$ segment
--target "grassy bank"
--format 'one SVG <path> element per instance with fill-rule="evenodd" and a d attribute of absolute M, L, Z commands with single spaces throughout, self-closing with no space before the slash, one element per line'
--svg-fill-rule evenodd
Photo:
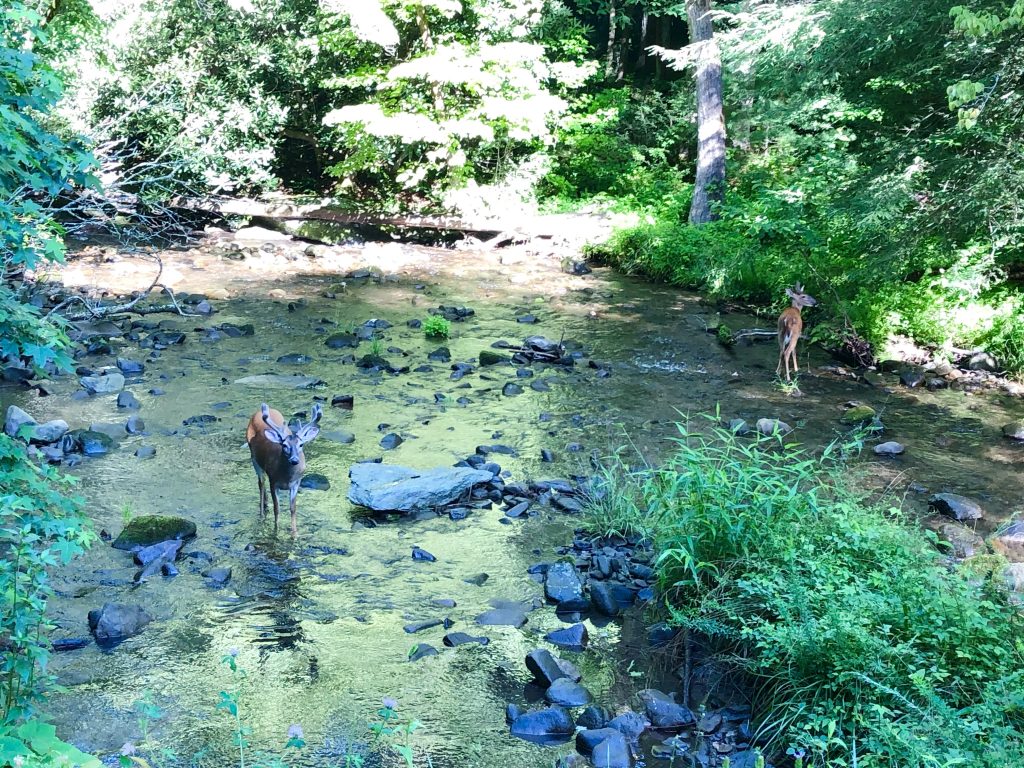
<path fill-rule="evenodd" d="M 718 430 L 707 438 L 682 428 L 673 456 L 657 470 L 610 473 L 611 492 L 591 510 L 591 525 L 602 532 L 642 531 L 654 540 L 659 555 L 657 566 L 664 604 L 672 622 L 706 638 L 714 650 L 757 681 L 756 716 L 773 752 L 805 751 L 805 765 L 837 766 L 1006 766 L 1024 763 L 1024 623 L 1019 612 L 1009 605 L 995 558 L 982 557 L 950 569 L 931 536 L 901 517 L 900 511 L 871 502 L 846 484 L 838 446 L 816 458 L 771 439 L 749 441 Z"/>

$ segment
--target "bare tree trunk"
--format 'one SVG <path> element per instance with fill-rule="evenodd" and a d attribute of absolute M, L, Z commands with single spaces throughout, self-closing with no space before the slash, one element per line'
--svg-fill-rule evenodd
<path fill-rule="evenodd" d="M 690 224 L 698 225 L 713 220 L 712 203 L 721 201 L 724 197 L 725 171 L 725 141 L 726 135 L 723 111 L 723 89 L 720 51 L 714 38 L 711 15 L 711 0 L 688 0 L 687 5 L 691 44 L 695 46 L 696 69 L 695 76 L 697 109 L 698 153 L 695 184 L 689 217 Z"/>
<path fill-rule="evenodd" d="M 649 21 L 649 15 L 646 7 L 642 12 L 639 36 L 639 51 L 635 67 L 637 71 L 641 71 L 646 64 L 646 41 L 648 33 Z"/>
<path fill-rule="evenodd" d="M 617 69 L 616 56 L 617 42 L 616 17 L 617 13 L 616 0 L 609 0 L 608 20 L 609 24 L 609 29 L 607 47 L 606 74 L 610 78 L 616 75 Z"/>

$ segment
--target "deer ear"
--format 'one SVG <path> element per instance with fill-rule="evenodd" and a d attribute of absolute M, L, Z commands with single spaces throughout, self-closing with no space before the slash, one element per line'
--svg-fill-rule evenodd
<path fill-rule="evenodd" d="M 785 290 L 786 295 L 791 298 L 795 298 L 794 293 L 792 288 L 787 287 Z"/>
<path fill-rule="evenodd" d="M 263 433 L 264 437 L 271 443 L 279 445 L 283 443 L 283 436 L 272 423 L 268 422 L 269 426 Z"/>
<path fill-rule="evenodd" d="M 319 427 L 314 423 L 310 423 L 301 427 L 295 435 L 302 444 L 310 442 L 317 437 L 320 431 Z"/>

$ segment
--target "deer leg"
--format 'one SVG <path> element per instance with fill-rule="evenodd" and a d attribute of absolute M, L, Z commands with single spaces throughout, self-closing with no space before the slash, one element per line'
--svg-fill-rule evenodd
<path fill-rule="evenodd" d="M 275 532 L 278 526 L 279 508 L 279 502 L 277 488 L 272 482 L 270 490 L 273 502 L 274 520 Z"/>
<path fill-rule="evenodd" d="M 293 538 L 297 537 L 296 507 L 298 490 L 298 486 L 297 484 L 289 489 L 289 503 L 291 522 L 291 530 Z"/>
<path fill-rule="evenodd" d="M 798 372 L 799 370 L 797 361 L 796 350 L 795 344 L 792 351 L 793 362 L 793 366 L 794 372 Z"/>
<path fill-rule="evenodd" d="M 257 477 L 260 497 L 260 511 L 261 515 L 265 515 L 267 511 L 266 489 L 264 480 L 265 474 L 253 458 L 253 466 Z"/>

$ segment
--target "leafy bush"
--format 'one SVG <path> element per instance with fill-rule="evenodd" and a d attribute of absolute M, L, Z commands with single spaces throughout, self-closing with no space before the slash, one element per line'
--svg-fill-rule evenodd
<path fill-rule="evenodd" d="M 0 549 L 5 555 L 0 562 L 0 595 L 4 596 L 0 614 L 0 633 L 6 645 L 0 656 L 0 730 L 37 714 L 36 707 L 48 683 L 46 668 L 49 655 L 47 636 L 53 626 L 45 616 L 46 601 L 53 594 L 46 574 L 51 566 L 67 563 L 86 548 L 95 538 L 81 512 L 81 500 L 70 495 L 73 482 L 47 466 L 41 466 L 28 456 L 25 445 L 5 435 L 0 435 Z"/>
<path fill-rule="evenodd" d="M 806 764 L 837 766 L 1007 766 L 1024 761 L 1024 617 L 1008 603 L 1005 587 L 989 559 L 973 569 L 950 569 L 940 556 L 933 538 L 903 519 L 898 510 L 878 508 L 844 482 L 837 444 L 816 458 L 769 438 L 746 442 L 722 429 L 705 438 L 681 425 L 675 453 L 661 468 L 620 474 L 596 521 L 605 529 L 626 528 L 645 530 L 656 543 L 658 574 L 672 622 L 708 638 L 712 647 L 757 681 L 757 713 L 763 733 L 777 750 L 785 746 L 808 753 Z"/>
<path fill-rule="evenodd" d="M 48 128 L 44 120 L 61 96 L 61 85 L 56 75 L 32 50 L 32 43 L 39 35 L 39 17 L 19 2 L 0 9 L 0 146 L 5 147 L 0 162 L 0 356 L 26 359 L 39 374 L 52 364 L 68 365 L 65 336 L 55 325 L 41 321 L 37 309 L 19 302 L 4 277 L 15 277 L 38 266 L 44 260 L 61 260 L 64 251 L 60 227 L 51 219 L 46 206 L 71 187 L 95 182 L 89 173 L 93 159 L 79 141 L 65 142 Z"/>
<path fill-rule="evenodd" d="M 439 315 L 430 315 L 424 320 L 422 325 L 425 336 L 429 337 L 444 338 L 449 338 L 451 329 L 451 324 L 447 319 Z"/>

